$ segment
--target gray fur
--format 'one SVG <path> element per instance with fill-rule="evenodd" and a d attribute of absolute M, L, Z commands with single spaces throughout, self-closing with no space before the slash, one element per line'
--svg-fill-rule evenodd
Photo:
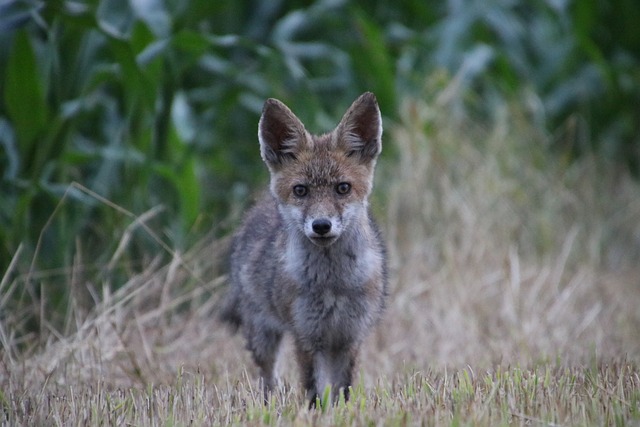
<path fill-rule="evenodd" d="M 274 368 L 280 342 L 285 333 L 292 334 L 304 387 L 313 406 L 317 396 L 321 396 L 326 386 L 331 386 L 334 401 L 342 389 L 347 399 L 360 345 L 382 314 L 387 293 L 387 279 L 385 246 L 375 223 L 369 214 L 367 198 L 352 201 L 329 213 L 329 208 L 318 209 L 328 198 L 332 207 L 343 199 L 332 193 L 335 179 L 320 164 L 310 168 L 315 172 L 304 182 L 320 181 L 310 187 L 310 194 L 305 206 L 288 204 L 277 193 L 275 185 L 247 214 L 233 241 L 230 263 L 231 286 L 221 318 L 236 328 L 240 327 L 255 362 L 259 368 L 266 399 L 274 384 Z M 313 231 L 305 231 L 305 224 L 319 215 L 340 224 L 335 240 L 328 244 L 312 241 Z M 372 148 L 353 136 L 351 126 L 347 140 L 353 140 L 365 151 L 361 161 L 371 166 L 371 176 L 379 148 Z M 278 158 L 278 146 L 274 143 L 265 159 L 272 173 L 272 181 L 277 179 L 275 168 L 285 167 Z M 284 125 L 278 123 L 285 154 L 291 152 L 292 140 Z M 283 116 L 301 132 L 301 123 L 287 109 L 284 114 L 278 109 L 278 121 Z M 361 96 L 344 117 L 355 116 L 363 121 L 358 102 L 363 103 Z M 312 137 L 311 146 L 323 143 L 332 136 Z M 377 140 L 371 138 L 371 144 L 379 144 L 380 129 Z M 269 119 L 269 111 L 265 110 L 262 120 Z"/>

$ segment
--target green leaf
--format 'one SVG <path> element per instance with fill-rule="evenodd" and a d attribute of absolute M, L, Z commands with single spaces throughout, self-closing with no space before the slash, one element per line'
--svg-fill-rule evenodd
<path fill-rule="evenodd" d="M 183 222 L 184 230 L 188 229 L 194 225 L 199 214 L 200 206 L 200 187 L 196 171 L 196 162 L 194 156 L 189 156 L 187 160 L 179 172 L 178 179 L 178 189 L 180 196 L 180 201 L 181 215 Z"/>
<path fill-rule="evenodd" d="M 4 100 L 8 114 L 12 122 L 23 152 L 29 150 L 34 140 L 41 132 L 47 123 L 49 115 L 49 111 L 46 101 L 44 84 L 38 69 L 33 47 L 25 31 L 20 30 L 16 35 L 11 53 L 9 57 L 4 85 Z"/>
<path fill-rule="evenodd" d="M 360 42 L 352 52 L 352 61 L 359 77 L 363 77 L 365 87 L 360 89 L 374 90 L 381 105 L 390 108 L 395 108 L 395 83 L 394 60 L 386 46 L 381 28 L 360 9 L 355 9 L 354 14 L 356 26 L 360 32 Z"/>
<path fill-rule="evenodd" d="M 121 81 L 127 92 L 126 98 L 129 103 L 130 107 L 138 101 L 144 101 L 147 111 L 152 111 L 155 102 L 156 92 L 151 81 L 148 80 L 139 66 L 137 60 L 135 53 L 130 42 L 125 40 L 114 37 L 109 37 L 108 42 L 109 46 L 113 55 L 120 67 Z"/>
<path fill-rule="evenodd" d="M 19 169 L 20 157 L 19 152 L 16 145 L 14 132 L 10 124 L 4 119 L 0 117 L 0 147 L 3 147 L 0 151 L 0 164 L 4 172 L 0 175 L 0 179 L 6 179 L 11 180 L 16 178 Z"/>
<path fill-rule="evenodd" d="M 210 43 L 204 35 L 188 30 L 182 30 L 173 36 L 172 41 L 174 47 L 182 51 L 191 53 L 193 56 L 197 57 L 204 53 L 209 47 Z"/>
<path fill-rule="evenodd" d="M 6 35 L 17 28 L 21 27 L 31 19 L 32 15 L 40 11 L 45 5 L 41 2 L 11 1 L 3 1 L 0 5 L 0 34 Z"/>
<path fill-rule="evenodd" d="M 171 26 L 171 18 L 165 7 L 164 1 L 160 0 L 147 0 L 145 1 L 139 1 L 131 2 L 131 5 L 138 18 L 145 22 L 150 30 L 159 38 L 164 38 L 170 36 Z"/>

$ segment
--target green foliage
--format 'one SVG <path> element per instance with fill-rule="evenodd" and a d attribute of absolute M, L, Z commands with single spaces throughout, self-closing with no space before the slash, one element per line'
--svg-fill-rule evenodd
<path fill-rule="evenodd" d="M 638 167 L 640 76 L 640 43 L 633 24 L 640 18 L 640 6 L 634 0 L 617 0 L 604 6 L 599 1 L 519 3 L 507 0 L 454 2 L 412 1 L 397 3 L 369 0 L 355 3 L 344 0 L 248 2 L 193 0 L 92 0 L 9 0 L 0 4 L 0 142 L 0 266 L 6 266 L 21 247 L 16 271 L 52 269 L 84 261 L 104 266 L 131 218 L 69 183 L 76 182 L 138 216 L 160 205 L 165 209 L 151 221 L 172 247 L 184 248 L 211 227 L 223 234 L 231 207 L 244 203 L 250 190 L 266 177 L 257 153 L 256 126 L 262 103 L 267 96 L 283 99 L 315 133 L 331 128 L 349 102 L 364 90 L 374 90 L 387 117 L 394 118 L 399 97 L 420 93 L 427 77 L 443 69 L 453 118 L 469 115 L 490 117 L 515 99 L 529 106 L 532 119 L 558 135 L 557 148 L 571 155 L 594 149 L 633 167 Z M 127 247 L 129 265 L 141 266 L 161 251 L 153 240 L 139 232 Z M 28 285 L 40 290 L 50 286 L 63 304 L 69 278 L 64 275 Z M 98 274 L 93 280 L 102 283 L 106 278 Z"/>

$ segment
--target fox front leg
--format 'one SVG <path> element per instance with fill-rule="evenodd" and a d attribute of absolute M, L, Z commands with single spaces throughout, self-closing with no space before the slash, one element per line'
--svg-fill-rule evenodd
<path fill-rule="evenodd" d="M 331 401 L 335 404 L 339 401 L 340 393 L 343 393 L 346 402 L 349 398 L 349 389 L 352 383 L 354 369 L 356 363 L 357 349 L 352 348 L 346 349 L 336 349 L 336 350 L 317 353 L 314 358 L 316 370 L 316 381 L 318 393 L 323 393 L 329 386 L 331 391 Z"/>
<path fill-rule="evenodd" d="M 343 393 L 346 402 L 349 398 L 349 388 L 351 385 L 356 361 L 357 349 L 349 349 L 341 351 L 320 351 L 313 353 L 298 351 L 298 359 L 300 366 L 303 384 L 306 390 L 310 408 L 315 408 L 318 397 L 324 402 L 324 394 L 327 389 L 331 392 L 328 400 L 335 404 L 339 401 L 340 393 Z"/>
<path fill-rule="evenodd" d="M 302 350 L 297 344 L 296 349 L 296 354 L 300 372 L 302 387 L 303 385 L 308 401 L 309 399 L 309 409 L 315 408 L 317 398 L 320 397 L 317 387 L 313 353 Z"/>
<path fill-rule="evenodd" d="M 258 367 L 263 390 L 264 402 L 268 404 L 269 394 L 275 388 L 275 367 L 276 359 L 282 336 L 281 332 L 276 330 L 254 325 L 247 329 L 246 335 L 247 337 L 247 346 L 251 353 L 254 361 Z"/>

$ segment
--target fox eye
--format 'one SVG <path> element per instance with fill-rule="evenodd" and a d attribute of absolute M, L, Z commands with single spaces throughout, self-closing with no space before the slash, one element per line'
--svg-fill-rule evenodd
<path fill-rule="evenodd" d="M 308 193 L 308 189 L 306 186 L 302 185 L 295 185 L 293 188 L 293 192 L 295 196 L 299 197 L 303 197 L 307 195 Z"/>
<path fill-rule="evenodd" d="M 349 183 L 343 182 L 344 183 L 339 183 L 336 187 L 336 192 L 341 195 L 345 195 L 349 193 L 351 189 L 351 185 Z"/>

